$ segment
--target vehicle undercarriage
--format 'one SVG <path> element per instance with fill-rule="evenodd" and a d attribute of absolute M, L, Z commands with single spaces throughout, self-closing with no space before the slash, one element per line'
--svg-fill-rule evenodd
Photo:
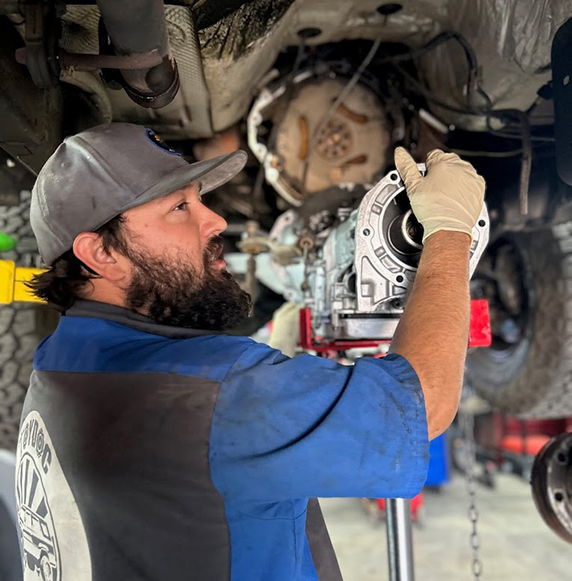
<path fill-rule="evenodd" d="M 569 123 L 561 103 L 572 88 L 566 66 L 559 57 L 569 46 L 571 8 L 565 0 L 520 1 L 476 0 L 409 0 L 400 2 L 321 0 L 195 0 L 164 3 L 158 0 L 78 2 L 16 0 L 0 3 L 0 99 L 1 203 L 11 207 L 0 220 L 0 231 L 13 234 L 23 243 L 2 257 L 36 265 L 37 261 L 27 224 L 26 194 L 34 174 L 65 136 L 102 122 L 125 121 L 148 125 L 190 159 L 204 159 L 242 147 L 251 153 L 247 168 L 208 202 L 228 220 L 230 262 L 257 294 L 255 315 L 245 333 L 266 322 L 283 300 L 303 302 L 309 272 L 319 273 L 325 253 L 332 252 L 334 269 L 323 273 L 325 299 L 315 305 L 315 316 L 344 318 L 345 335 L 362 337 L 380 334 L 349 316 L 353 302 L 366 312 L 401 311 L 407 285 L 402 282 L 414 272 L 420 249 L 418 225 L 411 215 L 405 195 L 387 194 L 376 247 L 367 248 L 358 209 L 366 194 L 393 170 L 392 151 L 402 144 L 421 162 L 434 147 L 454 152 L 471 161 L 487 181 L 488 214 L 481 217 L 491 241 L 473 276 L 473 296 L 489 300 L 493 333 L 493 346 L 469 353 L 467 379 L 490 403 L 510 413 L 548 417 L 572 413 L 572 324 L 572 286 L 569 254 L 572 250 L 572 190 Z M 14 353 L 32 350 L 46 326 L 37 325 L 37 306 L 9 305 L 1 308 L 0 428 L 4 444 L 12 444 L 29 367 L 14 365 Z M 368 270 L 349 268 L 355 253 L 400 257 L 400 266 L 360 295 Z M 258 239 L 258 266 L 237 251 L 247 237 Z M 323 246 L 331 231 L 343 231 L 355 245 Z"/>

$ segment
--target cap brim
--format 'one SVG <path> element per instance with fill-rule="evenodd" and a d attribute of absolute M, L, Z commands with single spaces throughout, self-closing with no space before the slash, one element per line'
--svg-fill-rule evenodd
<path fill-rule="evenodd" d="M 190 164 L 174 171 L 166 176 L 153 186 L 138 196 L 119 211 L 122 212 L 168 194 L 184 187 L 194 181 L 201 181 L 201 195 L 211 191 L 229 181 L 243 169 L 247 161 L 247 153 L 241 149 L 229 154 L 211 159 Z"/>

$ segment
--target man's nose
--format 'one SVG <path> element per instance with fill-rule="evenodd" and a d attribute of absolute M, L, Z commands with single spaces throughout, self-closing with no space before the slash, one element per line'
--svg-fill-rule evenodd
<path fill-rule="evenodd" d="M 206 214 L 204 218 L 203 227 L 203 232 L 208 239 L 215 235 L 218 235 L 225 231 L 228 226 L 227 221 L 221 216 L 209 208 L 205 207 Z"/>

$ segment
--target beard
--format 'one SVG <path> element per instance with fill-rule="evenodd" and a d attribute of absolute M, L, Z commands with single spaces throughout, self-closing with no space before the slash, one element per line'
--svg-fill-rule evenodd
<path fill-rule="evenodd" d="M 175 259 L 169 256 L 158 257 L 139 250 L 129 249 L 128 256 L 133 265 L 133 276 L 126 293 L 126 308 L 148 315 L 155 323 L 185 328 L 201 330 L 224 331 L 233 329 L 249 316 L 251 308 L 251 299 L 249 294 L 242 290 L 232 275 L 228 271 L 215 268 L 212 263 L 222 255 L 222 240 L 218 237 L 211 239 L 204 252 L 203 261 L 204 268 L 202 273 L 192 265 L 189 257 L 181 254 Z"/>

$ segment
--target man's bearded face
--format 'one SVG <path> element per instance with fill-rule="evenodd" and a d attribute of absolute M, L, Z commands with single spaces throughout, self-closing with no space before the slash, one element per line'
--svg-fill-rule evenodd
<path fill-rule="evenodd" d="M 195 268 L 189 258 L 181 254 L 175 259 L 171 256 L 161 257 L 153 255 L 145 251 L 129 248 L 128 257 L 133 265 L 133 276 L 126 293 L 126 306 L 130 309 L 145 313 L 157 323 L 173 326 L 205 330 L 222 331 L 233 329 L 248 316 L 251 308 L 251 300 L 249 294 L 242 290 L 231 274 L 214 266 L 214 262 L 222 256 L 222 240 L 218 237 L 211 239 L 204 252 L 203 261 L 204 268 L 202 273 Z"/>

